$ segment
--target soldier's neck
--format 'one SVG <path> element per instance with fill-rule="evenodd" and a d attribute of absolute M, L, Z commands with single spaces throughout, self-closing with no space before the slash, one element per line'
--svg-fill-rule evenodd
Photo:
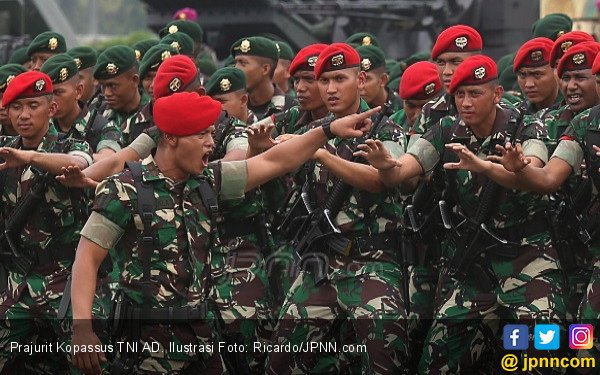
<path fill-rule="evenodd" d="M 130 114 L 138 109 L 140 105 L 141 100 L 141 96 L 139 91 L 137 89 L 134 98 L 120 111 L 124 114 Z"/>
<path fill-rule="evenodd" d="M 336 118 L 340 118 L 349 115 L 358 113 L 358 112 L 360 108 L 360 98 L 358 95 L 357 98 L 354 104 L 350 106 L 346 109 L 339 112 L 335 113 L 334 114 Z"/>
<path fill-rule="evenodd" d="M 320 119 L 326 116 L 328 112 L 327 107 L 324 105 L 314 110 L 311 110 L 310 113 L 313 121 L 314 120 Z"/>
<path fill-rule="evenodd" d="M 375 97 L 371 103 L 368 103 L 371 108 L 377 107 L 378 106 L 382 106 L 386 103 L 388 96 L 388 94 L 385 88 L 382 88 L 379 92 L 377 96 Z"/>
<path fill-rule="evenodd" d="M 61 118 L 55 118 L 57 123 L 59 127 L 62 132 L 67 133 L 71 128 L 73 124 L 80 114 L 81 113 L 81 109 L 77 103 L 74 107 L 68 114 Z"/>
<path fill-rule="evenodd" d="M 43 138 L 47 133 L 49 128 L 49 121 L 48 121 L 41 131 L 34 136 L 25 138 L 26 137 L 21 137 L 21 141 L 23 149 L 27 149 L 34 150 L 38 148 Z"/>
<path fill-rule="evenodd" d="M 257 87 L 253 89 L 249 94 L 249 100 L 251 107 L 258 107 L 263 105 L 269 102 L 273 98 L 275 89 L 271 81 L 270 80 L 266 80 Z"/>
<path fill-rule="evenodd" d="M 167 150 L 159 145 L 154 156 L 154 160 L 158 168 L 163 175 L 167 177 L 176 182 L 180 182 L 189 179 L 189 173 L 183 171 L 175 165 L 175 159 L 174 155 Z"/>
<path fill-rule="evenodd" d="M 493 130 L 496 117 L 499 109 L 495 107 L 493 111 L 480 123 L 475 126 L 471 126 L 471 129 L 477 138 L 484 139 L 491 135 Z"/>
<path fill-rule="evenodd" d="M 555 90 L 554 94 L 548 97 L 545 101 L 538 103 L 534 104 L 537 111 L 551 107 L 555 102 L 558 96 L 558 86 Z"/>

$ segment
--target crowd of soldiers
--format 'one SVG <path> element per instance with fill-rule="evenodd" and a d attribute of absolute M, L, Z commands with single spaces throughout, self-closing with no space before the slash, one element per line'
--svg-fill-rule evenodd
<path fill-rule="evenodd" d="M 503 324 L 553 323 L 563 329 L 561 351 L 540 351 L 531 346 L 519 356 L 598 357 L 599 339 L 590 350 L 569 351 L 565 334 L 570 323 L 597 324 L 600 313 L 599 207 L 600 99 L 596 75 L 600 73 L 600 46 L 590 34 L 572 30 L 572 21 L 564 14 L 551 14 L 534 23 L 532 39 L 496 62 L 486 55 L 481 35 L 469 25 L 452 25 L 439 34 L 430 53 L 419 53 L 399 62 L 387 59 L 374 34 L 356 33 L 343 43 L 307 45 L 295 54 L 287 43 L 257 35 L 241 38 L 231 46 L 231 55 L 220 69 L 210 69 L 210 49 L 203 45 L 200 24 L 183 18 L 171 21 L 160 33 L 161 39 L 110 47 L 99 54 L 90 47 L 67 48 L 64 38 L 54 31 L 42 32 L 0 68 L 0 182 L 1 250 L 0 373 L 221 374 L 443 374 L 499 373 Z M 318 350 L 308 344 L 317 342 L 337 350 Z M 65 344 L 68 350 L 51 350 L 51 342 Z M 539 369 L 560 374 L 564 369 Z"/>

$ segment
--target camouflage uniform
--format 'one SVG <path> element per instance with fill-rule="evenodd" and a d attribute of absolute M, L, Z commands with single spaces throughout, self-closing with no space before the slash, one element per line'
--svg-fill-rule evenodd
<path fill-rule="evenodd" d="M 26 275 L 19 272 L 9 261 L 5 263 L 8 273 L 8 283 L 0 308 L 0 369 L 18 354 L 8 348 L 11 342 L 29 343 L 36 332 L 49 336 L 50 342 L 68 342 L 69 325 L 67 321 L 58 321 L 57 316 L 58 309 L 73 262 L 81 228 L 86 218 L 86 203 L 79 191 L 66 188 L 52 178 L 48 182 L 48 187 L 44 194 L 45 198 L 29 219 L 18 239 L 20 252 L 32 254 L 35 260 L 31 270 Z M 29 191 L 42 175 L 36 168 L 28 167 L 7 169 L 1 196 L 2 202 L 1 211 L 2 221 L 6 220 L 19 202 Z M 48 131 L 37 148 L 37 152 L 58 152 L 79 156 L 85 159 L 89 166 L 92 162 L 90 149 L 87 143 L 74 140 L 58 141 L 58 134 L 55 128 L 50 124 Z M 0 146 L 5 147 L 22 148 L 21 136 L 0 138 Z M 50 363 L 56 364 L 56 353 L 51 353 Z M 94 312 L 95 316 L 105 316 L 95 306 Z"/>
<path fill-rule="evenodd" d="M 579 175 L 581 163 L 585 160 L 587 165 L 587 169 L 595 187 L 592 192 L 592 196 L 583 214 L 585 227 L 591 235 L 591 242 L 586 250 L 593 259 L 585 264 L 593 264 L 593 271 L 590 277 L 587 273 L 587 289 L 584 293 L 583 298 L 579 307 L 578 316 L 582 323 L 593 324 L 595 332 L 598 328 L 598 318 L 600 318 L 600 296 L 597 292 L 600 288 L 600 239 L 598 235 L 600 206 L 598 200 L 598 194 L 600 182 L 597 171 L 600 166 L 591 145 L 597 141 L 588 140 L 589 136 L 597 135 L 600 130 L 600 117 L 597 112 L 600 107 L 597 106 L 582 112 L 571 121 L 569 126 L 561 138 L 552 157 L 556 157 L 568 163 L 572 167 L 573 172 L 568 182 L 573 180 L 573 175 Z M 600 353 L 600 344 L 598 338 L 594 334 L 594 347 L 589 350 L 579 350 L 577 354 L 581 357 L 597 357 Z"/>
<path fill-rule="evenodd" d="M 397 239 L 402 210 L 397 189 L 390 189 L 378 194 L 354 190 L 349 201 L 345 202 L 336 219 L 339 228 L 346 238 L 353 239 L 354 247 L 348 256 L 326 251 L 328 279 L 316 286 L 312 273 L 303 270 L 294 283 L 281 310 L 276 335 L 278 344 L 285 345 L 289 343 L 293 345 L 309 342 L 329 342 L 336 334 L 335 330 L 341 319 L 348 319 L 353 327 L 356 342 L 366 345 L 366 353 L 362 353 L 362 371 L 379 373 L 386 372 L 398 373 L 408 356 L 405 308 L 401 285 L 401 268 L 396 256 L 397 248 L 387 249 L 380 240 L 386 239 L 391 244 Z M 282 374 L 312 371 L 319 353 L 311 352 L 299 353 L 271 352 L 268 362 L 268 374 Z M 385 121 L 376 135 L 397 156 L 403 153 L 405 139 L 401 129 L 391 121 Z M 337 178 L 317 163 L 311 174 L 315 181 L 314 190 L 316 201 L 322 204 Z M 325 149 L 345 159 L 350 159 L 357 140 L 343 141 L 337 138 L 328 142 Z M 368 108 L 365 102 L 361 101 L 361 112 Z M 360 246 L 361 238 L 365 239 L 366 245 Z M 316 122 L 332 121 L 329 117 Z M 329 367 L 328 371 L 340 371 Z"/>
<path fill-rule="evenodd" d="M 284 93 L 280 88 L 273 84 L 274 90 L 274 94 L 270 101 L 263 106 L 252 106 L 249 102 L 248 105 L 249 109 L 255 114 L 257 119 L 260 120 L 274 114 L 282 112 L 292 107 L 295 103 L 295 99 Z"/>
<path fill-rule="evenodd" d="M 439 97 L 425 104 L 422 109 L 421 113 L 413 125 L 414 129 L 417 134 L 423 134 L 443 118 L 447 116 L 457 116 L 457 111 L 453 96 L 447 93 L 445 93 Z"/>
<path fill-rule="evenodd" d="M 524 115 L 533 115 L 539 112 L 535 105 L 526 99 L 515 104 L 516 108 Z M 556 110 L 564 105 L 563 101 L 563 97 L 559 90 L 559 93 L 555 101 L 549 108 L 545 108 L 540 111 Z"/>
<path fill-rule="evenodd" d="M 137 110 L 129 114 L 120 113 L 112 109 L 106 109 L 101 113 L 109 122 L 113 122 L 116 127 L 120 129 L 121 135 L 120 146 L 124 147 L 130 144 L 142 131 L 150 126 L 152 116 L 151 99 L 146 92 L 142 92 L 140 102 Z M 111 141 L 110 147 L 114 149 Z M 104 145 L 101 142 L 99 146 Z"/>
<path fill-rule="evenodd" d="M 274 324 L 274 316 L 264 258 L 269 249 L 273 247 L 273 240 L 265 225 L 264 218 L 265 214 L 260 190 L 256 189 L 239 198 L 220 202 L 219 209 L 224 221 L 217 226 L 220 234 L 210 250 L 210 265 L 211 277 L 210 294 L 217 304 L 229 334 L 241 333 L 243 340 L 247 347 L 247 358 L 253 372 L 260 373 L 264 368 L 264 356 L 259 353 L 252 353 L 253 341 L 267 341 L 271 338 Z M 211 157 L 213 164 L 231 150 L 247 148 L 247 136 L 245 132 L 245 124 L 238 119 L 225 117 L 217 126 L 215 139 L 220 139 L 227 123 L 234 125 L 224 138 L 223 145 Z M 158 142 L 158 134 L 156 126 L 143 131 L 145 139 L 136 140 L 131 146 L 144 158 Z"/>
<path fill-rule="evenodd" d="M 231 199 L 237 197 L 244 190 L 245 182 L 239 183 L 238 171 L 245 175 L 245 162 L 235 162 L 215 165 L 214 170 L 207 169 L 203 176 L 192 177 L 181 183 L 175 183 L 160 172 L 151 155 L 142 161 L 143 182 L 152 186 L 156 199 L 156 213 L 152 218 L 152 233 L 157 233 L 150 260 L 151 271 L 149 301 L 151 308 L 197 306 L 209 295 L 210 269 L 210 249 L 219 241 L 213 229 L 213 218 L 204 205 L 199 191 L 200 179 L 207 179 L 224 198 L 229 191 Z M 142 222 L 137 211 L 137 192 L 131 171 L 127 170 L 102 182 L 98 187 L 92 214 L 81 234 L 105 249 L 115 247 L 121 273 L 117 294 L 121 295 L 134 307 L 141 306 L 144 300 L 143 287 L 143 269 L 138 240 L 142 229 Z M 199 360 L 210 361 L 210 367 L 204 373 L 223 373 L 223 365 L 217 353 L 209 360 L 209 354 L 196 351 L 171 350 L 170 344 L 206 344 L 215 338 L 209 318 L 189 321 L 183 324 L 141 324 L 139 335 L 141 342 L 157 342 L 162 346 L 159 352 L 142 352 L 137 368 L 147 373 L 179 373 L 192 362 Z"/>
<path fill-rule="evenodd" d="M 483 271 L 475 275 L 474 267 L 469 268 L 465 281 L 457 281 L 446 272 L 442 273 L 439 285 L 450 283 L 452 287 L 448 293 L 440 294 L 433 323 L 428 335 L 419 366 L 419 373 L 453 373 L 475 371 L 474 366 L 480 366 L 485 354 L 493 354 L 495 349 L 494 338 L 498 337 L 501 319 L 521 319 L 531 325 L 535 322 L 552 322 L 564 326 L 565 308 L 562 298 L 563 284 L 556 250 L 552 246 L 545 215 L 548 205 L 547 198 L 528 193 L 502 189 L 499 198 L 494 200 L 495 208 L 486 223 L 491 231 L 501 238 L 508 240 L 508 245 L 501 246 L 484 233 L 477 248 L 491 247 L 474 263 L 479 264 Z M 493 153 L 495 144 L 503 144 L 511 138 L 523 143 L 525 155 L 533 156 L 547 162 L 547 150 L 543 141 L 547 137 L 542 123 L 533 122 L 525 126 L 520 125 L 513 137 L 509 135 L 509 120 L 512 111 L 496 106 L 498 111 L 491 135 L 481 142 L 460 119 L 444 118 L 411 146 L 407 152 L 415 157 L 427 172 L 447 161 L 449 151 L 445 151 L 445 144 L 465 140 L 470 150 L 481 157 Z M 481 202 L 481 191 L 487 179 L 468 171 L 459 170 L 455 172 L 446 172 L 447 186 L 456 185 L 446 199 L 456 202 L 453 215 L 460 220 L 474 217 Z"/>
<path fill-rule="evenodd" d="M 399 96 L 397 92 L 393 91 L 386 87 L 387 97 L 385 104 L 389 105 L 390 109 L 385 113 L 389 117 L 395 113 L 402 109 L 402 101 Z"/>

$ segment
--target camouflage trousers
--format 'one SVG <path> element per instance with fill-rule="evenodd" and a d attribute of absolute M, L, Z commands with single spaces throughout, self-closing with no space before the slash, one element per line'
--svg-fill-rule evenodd
<path fill-rule="evenodd" d="M 432 325 L 428 333 L 419 366 L 419 374 L 493 373 L 499 368 L 500 358 L 494 358 L 499 352 L 501 344 L 501 330 L 504 323 L 528 324 L 532 333 L 534 324 L 551 323 L 561 326 L 561 337 L 565 337 L 566 308 L 563 298 L 563 277 L 558 267 L 555 250 L 549 246 L 522 246 L 517 259 L 511 260 L 488 257 L 491 274 L 497 285 L 490 290 L 482 290 L 483 280 L 474 280 L 472 267 L 466 281 L 460 282 L 442 273 L 438 287 L 451 285 L 447 294 L 440 296 L 441 304 L 437 307 Z M 544 357 L 559 357 L 565 353 L 558 351 L 543 352 Z M 539 356 L 541 352 L 536 350 L 530 344 L 529 357 Z M 490 364 L 491 368 L 483 367 Z"/>
<path fill-rule="evenodd" d="M 600 332 L 600 259 L 596 259 L 594 263 L 594 269 L 583 299 L 579 308 L 578 316 L 581 323 L 593 325 L 593 345 L 591 349 L 586 349 L 578 350 L 577 354 L 579 358 L 588 357 L 600 358 L 600 341 L 597 332 Z"/>
<path fill-rule="evenodd" d="M 253 352 L 253 346 L 255 341 L 267 342 L 271 340 L 275 323 L 272 301 L 272 296 L 269 289 L 269 282 L 265 262 L 256 245 L 245 242 L 233 244 L 233 249 L 225 253 L 215 250 L 211 255 L 211 268 L 213 284 L 211 288 L 211 296 L 218 306 L 225 324 L 226 334 L 229 339 L 245 345 L 246 358 L 253 373 L 264 373 L 265 353 Z"/>
<path fill-rule="evenodd" d="M 337 334 L 336 329 L 342 328 L 344 335 L 341 339 L 342 344 L 349 342 L 348 338 L 354 336 L 354 343 L 362 346 L 352 346 L 361 357 L 362 373 L 399 373 L 405 364 L 408 353 L 408 343 L 405 307 L 400 285 L 401 273 L 398 266 L 390 263 L 379 262 L 380 267 L 371 267 L 369 272 L 352 274 L 348 272 L 344 275 L 327 280 L 317 286 L 312 275 L 307 272 L 302 272 L 295 281 L 283 305 L 276 330 L 276 345 L 283 350 L 270 350 L 266 372 L 270 374 L 313 373 L 315 368 L 322 365 L 319 357 L 323 355 L 330 358 L 332 353 L 340 355 L 343 351 L 352 352 L 342 347 L 331 347 L 327 350 L 309 349 L 315 343 L 330 343 Z M 335 365 L 348 363 L 348 356 L 343 360 L 330 364 L 332 368 L 320 370 L 330 373 L 346 373 Z M 339 324 L 342 319 L 348 319 L 349 325 Z M 347 331 L 351 327 L 352 332 Z"/>

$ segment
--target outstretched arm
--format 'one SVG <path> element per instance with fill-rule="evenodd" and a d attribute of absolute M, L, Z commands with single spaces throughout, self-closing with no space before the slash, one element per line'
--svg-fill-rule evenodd
<path fill-rule="evenodd" d="M 75 154 L 51 153 L 43 153 L 31 150 L 22 150 L 3 146 L 0 150 L 0 157 L 5 160 L 0 165 L 0 170 L 8 168 L 15 168 L 22 167 L 26 165 L 30 165 L 49 172 L 55 175 L 61 173 L 61 169 L 66 166 L 75 165 L 82 169 L 86 168 L 91 161 L 85 159 L 85 157 Z"/>

